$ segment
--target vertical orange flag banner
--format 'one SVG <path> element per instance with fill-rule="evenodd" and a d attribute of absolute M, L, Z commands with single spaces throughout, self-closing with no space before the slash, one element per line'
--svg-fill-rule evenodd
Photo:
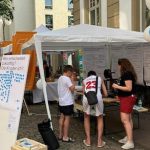
<path fill-rule="evenodd" d="M 35 83 L 35 77 L 36 61 L 36 54 L 35 50 L 32 50 L 29 49 L 25 50 L 24 54 L 28 54 L 30 55 L 30 59 L 28 72 L 26 84 L 26 90 L 33 90 Z M 24 43 L 31 39 L 36 32 L 15 32 L 17 33 L 13 36 L 12 41 L 13 44 L 12 49 L 12 53 L 13 55 L 18 54 L 16 55 L 21 54 L 22 54 L 22 50 L 21 48 Z"/>

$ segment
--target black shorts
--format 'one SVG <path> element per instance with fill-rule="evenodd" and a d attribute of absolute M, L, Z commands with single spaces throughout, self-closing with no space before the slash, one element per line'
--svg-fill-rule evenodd
<path fill-rule="evenodd" d="M 74 105 L 68 105 L 66 106 L 59 106 L 59 109 L 60 113 L 64 114 L 65 116 L 69 116 L 73 114 L 74 110 L 73 112 Z"/>

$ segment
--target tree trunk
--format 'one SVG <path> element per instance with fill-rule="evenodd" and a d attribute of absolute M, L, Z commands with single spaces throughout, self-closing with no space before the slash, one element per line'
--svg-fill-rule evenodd
<path fill-rule="evenodd" d="M 5 21 L 3 21 L 3 41 L 5 41 Z"/>

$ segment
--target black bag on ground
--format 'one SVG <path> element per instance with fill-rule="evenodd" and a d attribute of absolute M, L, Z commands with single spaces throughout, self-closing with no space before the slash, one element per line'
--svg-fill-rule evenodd
<path fill-rule="evenodd" d="M 89 105 L 94 105 L 98 103 L 97 94 L 98 81 L 98 77 L 96 77 L 96 90 L 94 91 L 90 91 L 86 93 L 87 92 L 84 93 L 87 99 Z"/>
<path fill-rule="evenodd" d="M 55 149 L 59 148 L 59 144 L 57 139 L 53 131 L 50 126 L 50 120 L 46 121 L 42 121 L 44 122 L 38 124 L 38 129 L 43 139 L 44 143 L 48 146 L 48 150 L 57 150 Z"/>

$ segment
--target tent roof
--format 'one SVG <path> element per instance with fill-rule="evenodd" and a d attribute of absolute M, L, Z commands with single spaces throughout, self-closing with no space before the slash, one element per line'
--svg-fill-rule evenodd
<path fill-rule="evenodd" d="M 38 33 L 45 32 L 49 31 L 49 29 L 42 24 L 35 29 L 33 31 Z"/>
<path fill-rule="evenodd" d="M 32 39 L 27 42 L 23 45 L 23 49 L 27 48 L 28 47 L 33 47 L 34 49 L 34 45 L 35 41 L 38 42 L 42 43 L 42 49 L 43 51 L 56 50 L 72 50 L 77 48 L 92 47 L 96 47 L 109 42 L 113 42 L 115 43 L 117 42 L 122 43 L 120 42 L 127 43 L 133 43 L 142 42 L 146 42 L 148 41 L 144 40 L 144 36 L 143 32 L 140 32 L 130 31 L 118 29 L 103 27 L 93 25 L 85 24 L 79 24 L 81 25 L 77 25 L 66 28 L 61 29 L 57 30 L 50 31 L 38 33 L 34 35 L 34 40 Z"/>
<path fill-rule="evenodd" d="M 2 55 L 7 54 L 11 52 L 12 52 L 12 44 L 10 44 L 6 46 L 1 48 L 2 52 Z"/>
<path fill-rule="evenodd" d="M 92 25 L 84 24 L 79 24 L 81 25 L 77 25 L 62 29 L 45 32 L 41 33 L 37 33 L 35 36 L 35 39 L 42 42 L 106 42 L 109 40 L 112 42 L 146 42 L 144 39 L 144 35 L 142 32 L 138 32 L 123 30 L 119 29 L 109 28 Z"/>

